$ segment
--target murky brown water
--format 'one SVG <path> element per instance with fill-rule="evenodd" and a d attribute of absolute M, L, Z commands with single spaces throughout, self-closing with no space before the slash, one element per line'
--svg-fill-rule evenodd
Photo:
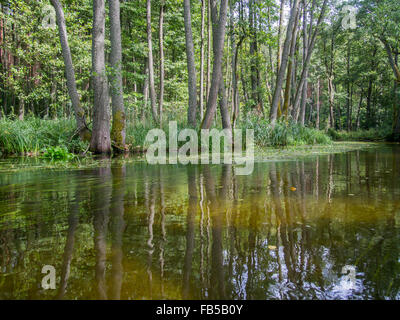
<path fill-rule="evenodd" d="M 400 299 L 400 145 L 383 145 L 379 148 L 294 161 L 257 163 L 251 176 L 235 176 L 231 166 L 151 166 L 144 163 L 116 164 L 95 169 L 77 170 L 59 170 L 39 169 L 2 172 L 0 176 L 0 299 L 312 299 Z M 44 290 L 41 286 L 43 265 L 53 265 L 56 270 L 56 290 Z M 349 274 L 342 274 L 347 267 Z"/>

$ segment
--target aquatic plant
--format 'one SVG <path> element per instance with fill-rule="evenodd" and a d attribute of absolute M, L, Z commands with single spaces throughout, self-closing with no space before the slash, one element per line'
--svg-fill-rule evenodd
<path fill-rule="evenodd" d="M 69 150 L 65 147 L 55 146 L 57 147 L 51 147 L 47 148 L 43 156 L 43 158 L 48 159 L 54 161 L 61 161 L 59 160 L 66 161 L 72 160 L 77 156 L 67 151 Z"/>

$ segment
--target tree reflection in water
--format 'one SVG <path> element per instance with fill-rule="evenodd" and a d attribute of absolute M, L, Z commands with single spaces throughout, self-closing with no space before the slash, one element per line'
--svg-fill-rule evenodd
<path fill-rule="evenodd" d="M 233 167 L 228 165 L 214 166 L 152 166 L 139 162 L 123 164 L 105 162 L 103 167 L 97 169 L 54 171 L 39 170 L 12 172 L 0 176 L 0 299 L 7 299 L 245 299 L 331 299 L 384 298 L 399 299 L 400 273 L 400 199 L 400 147 L 388 145 L 375 149 L 289 161 L 257 163 L 251 176 L 235 176 Z M 42 265 L 55 265 L 57 272 L 57 290 L 53 292 L 40 289 Z M 342 268 L 347 265 L 356 267 L 356 282 L 353 288 L 344 286 Z"/>

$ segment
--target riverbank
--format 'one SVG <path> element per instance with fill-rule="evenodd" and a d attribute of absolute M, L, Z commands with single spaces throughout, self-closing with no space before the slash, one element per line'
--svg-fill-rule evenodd
<path fill-rule="evenodd" d="M 29 118 L 23 121 L 7 119 L 2 118 L 0 122 L 0 155 L 4 158 L 11 157 L 28 157 L 35 158 L 35 163 L 44 164 L 59 162 L 64 166 L 68 163 L 80 166 L 94 165 L 95 159 L 88 151 L 88 143 L 81 141 L 76 132 L 74 119 L 62 119 L 46 120 L 35 118 Z M 328 134 L 314 129 L 279 123 L 272 129 L 266 122 L 261 126 L 248 121 L 242 124 L 243 130 L 250 129 L 254 130 L 255 146 L 255 161 L 262 161 L 292 159 L 292 158 L 358 150 L 374 146 L 373 142 L 332 142 Z M 130 153 L 129 158 L 139 159 L 144 157 L 143 152 L 146 148 L 145 138 L 151 128 L 151 124 L 137 123 L 136 125 L 128 124 L 126 138 Z M 184 129 L 184 124 L 178 122 L 178 130 Z M 167 135 L 169 128 L 165 128 Z M 43 157 L 47 159 L 39 159 Z"/>
<path fill-rule="evenodd" d="M 255 161 L 271 161 L 288 160 L 301 157 L 301 158 L 308 157 L 330 154 L 334 154 L 360 150 L 377 147 L 383 144 L 382 143 L 374 142 L 360 142 L 345 141 L 341 142 L 333 142 L 327 145 L 309 145 L 295 146 L 283 148 L 266 148 L 262 149 L 260 148 L 256 148 L 256 152 Z"/>
<path fill-rule="evenodd" d="M 0 158 L 0 173 L 5 172 L 40 169 L 77 169 L 101 167 L 110 163 L 114 165 L 131 163 L 136 162 L 146 162 L 146 155 L 142 153 L 140 154 L 130 154 L 122 155 L 110 158 L 100 158 L 89 155 L 83 156 L 77 156 L 67 161 L 56 161 L 47 159 L 41 156 L 12 156 Z M 335 154 L 380 147 L 383 143 L 351 142 L 334 142 L 328 145 L 311 145 L 295 146 L 283 148 L 264 148 L 256 147 L 254 159 L 255 163 L 262 162 L 267 162 L 299 160 L 330 154 Z"/>
<path fill-rule="evenodd" d="M 5 118 L 0 119 L 0 156 L 18 155 L 35 156 L 41 155 L 47 152 L 52 159 L 54 155 L 61 158 L 68 153 L 77 155 L 88 153 L 89 143 L 80 140 L 74 120 L 66 118 L 58 119 L 44 119 L 29 117 L 24 120 Z M 253 129 L 255 145 L 263 149 L 268 148 L 280 148 L 307 145 L 329 145 L 332 141 L 328 134 L 323 131 L 301 126 L 297 124 L 277 123 L 272 127 L 267 120 L 249 118 L 237 125 L 244 131 Z M 132 123 L 128 122 L 126 129 L 126 149 L 133 153 L 141 153 L 150 145 L 146 138 L 149 131 L 158 127 L 152 123 L 140 122 Z M 179 132 L 187 127 L 186 121 L 177 121 L 176 128 Z M 170 129 L 169 121 L 165 121 L 162 128 L 168 138 Z M 185 142 L 179 142 L 181 146 Z M 167 138 L 167 149 L 169 140 Z"/>

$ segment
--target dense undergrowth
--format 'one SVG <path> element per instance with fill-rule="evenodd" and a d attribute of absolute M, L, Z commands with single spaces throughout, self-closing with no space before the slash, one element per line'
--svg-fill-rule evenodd
<path fill-rule="evenodd" d="M 43 154 L 51 158 L 57 157 L 61 154 L 73 153 L 78 154 L 88 150 L 88 142 L 82 142 L 76 132 L 75 120 L 71 119 L 63 119 L 47 120 L 30 117 L 23 121 L 4 118 L 0 119 L 0 151 L 3 155 L 22 154 L 29 154 L 36 155 Z M 257 118 L 244 120 L 238 125 L 244 129 L 254 129 L 255 143 L 259 148 L 272 147 L 279 147 L 321 144 L 331 144 L 331 138 L 323 132 L 318 130 L 300 126 L 295 124 L 287 124 L 283 122 L 279 122 L 272 128 L 267 121 Z M 135 124 L 128 123 L 126 134 L 126 142 L 129 146 L 130 150 L 136 151 L 145 147 L 145 141 L 148 131 L 155 127 L 152 123 L 138 122 Z M 182 123 L 178 123 L 178 130 L 185 128 L 186 124 Z M 164 129 L 168 136 L 168 124 L 164 124 Z M 60 150 L 54 150 L 57 146 Z"/>
<path fill-rule="evenodd" d="M 26 153 L 37 154 L 42 153 L 53 147 L 59 147 L 67 150 L 72 153 L 80 153 L 87 149 L 87 143 L 83 142 L 76 133 L 76 125 L 74 119 L 62 119 L 46 120 L 30 117 L 23 121 L 4 118 L 0 119 L 0 152 L 7 155 L 14 154 L 28 154 Z"/>
<path fill-rule="evenodd" d="M 274 127 L 270 126 L 269 121 L 260 119 L 259 118 L 253 119 L 250 118 L 243 121 L 241 127 L 244 129 L 254 129 L 255 144 L 260 147 L 278 147 L 295 146 L 321 144 L 331 144 L 331 138 L 322 131 L 311 128 L 305 127 L 295 123 L 277 122 Z"/>
<path fill-rule="evenodd" d="M 330 128 L 327 133 L 333 140 L 338 141 L 382 141 L 389 140 L 391 133 L 391 128 L 383 128 L 377 129 L 373 128 L 368 130 L 348 131 L 336 131 Z"/>

